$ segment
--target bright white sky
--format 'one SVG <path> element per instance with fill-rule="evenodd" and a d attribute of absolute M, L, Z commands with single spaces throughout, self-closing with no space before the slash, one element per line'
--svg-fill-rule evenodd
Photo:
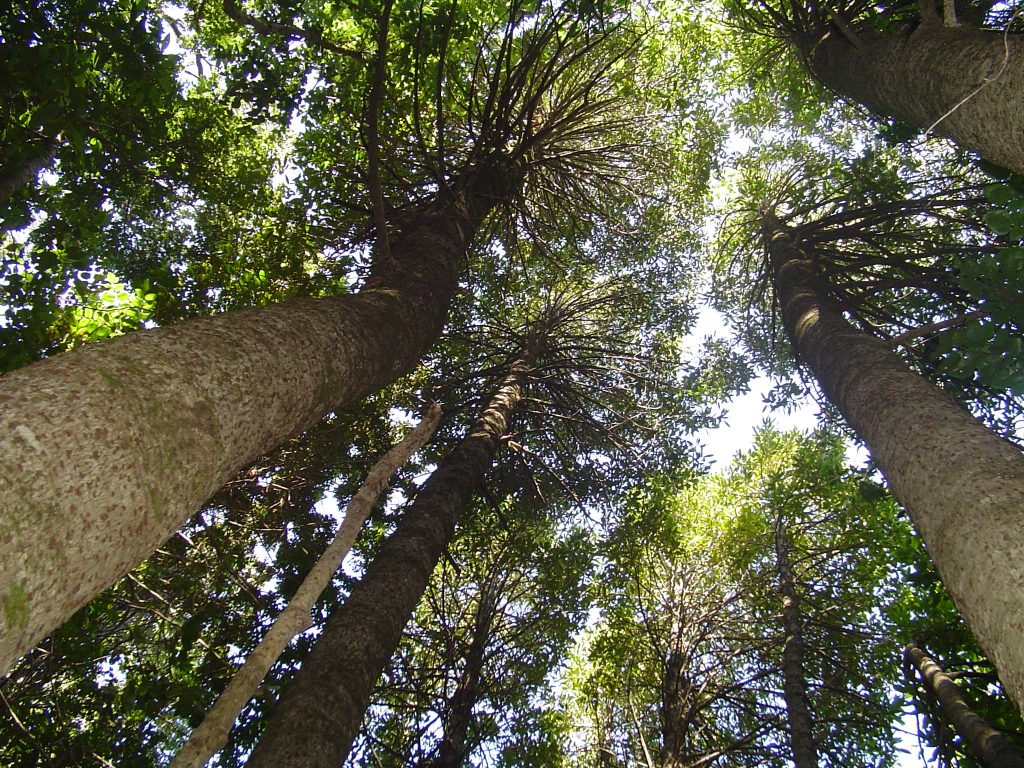
<path fill-rule="evenodd" d="M 771 387 L 770 378 L 761 375 L 750 382 L 750 392 L 734 397 L 727 406 L 727 415 L 722 425 L 715 429 L 705 429 L 697 433 L 697 438 L 705 447 L 705 456 L 715 464 L 717 469 L 722 469 L 736 453 L 752 447 L 754 430 L 768 418 L 780 430 L 798 429 L 806 431 L 816 427 L 819 410 L 816 404 L 809 399 L 799 403 L 790 411 L 769 411 L 764 402 L 764 397 Z M 690 348 L 697 349 L 706 337 L 729 339 L 733 337 L 722 315 L 712 308 L 706 306 L 700 309 L 697 322 L 690 336 Z"/>

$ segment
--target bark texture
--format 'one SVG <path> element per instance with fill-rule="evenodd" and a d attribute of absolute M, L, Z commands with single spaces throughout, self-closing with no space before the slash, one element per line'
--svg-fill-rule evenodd
<path fill-rule="evenodd" d="M 1008 742 L 1005 736 L 972 710 L 954 681 L 921 648 L 911 644 L 904 649 L 905 661 L 916 669 L 925 685 L 928 696 L 937 702 L 942 715 L 956 730 L 988 768 L 1024 768 L 1024 755 Z"/>
<path fill-rule="evenodd" d="M 430 576 L 453 536 L 458 514 L 484 479 L 519 400 L 525 364 L 517 363 L 465 438 L 430 476 L 343 605 L 332 615 L 318 641 L 268 719 L 267 728 L 248 761 L 249 768 L 335 768 L 343 763 L 358 731 L 377 679 L 397 648 L 403 630 L 425 590 Z"/>
<path fill-rule="evenodd" d="M 782 600 L 782 620 L 784 632 L 783 661 L 784 698 L 790 735 L 790 742 L 795 768 L 818 768 L 817 748 L 813 738 L 813 721 L 810 708 L 804 664 L 805 650 L 803 635 L 803 623 L 796 585 L 789 557 L 789 545 L 782 530 L 780 521 L 776 525 L 775 544 L 778 590 Z"/>
<path fill-rule="evenodd" d="M 963 26 L 948 27 L 936 19 L 911 29 L 905 26 L 881 35 L 864 34 L 856 44 L 845 36 L 832 32 L 805 51 L 811 70 L 825 86 L 862 104 L 877 114 L 890 116 L 924 130 L 941 120 L 934 130 L 991 161 L 1018 173 L 1024 173 L 1024 40 L 1021 36 Z"/>
<path fill-rule="evenodd" d="M 1015 446 L 995 435 L 945 393 L 912 371 L 885 343 L 854 328 L 820 288 L 811 257 L 775 217 L 766 216 L 764 234 L 770 253 L 774 285 L 786 328 L 798 357 L 812 370 L 826 394 L 868 446 L 897 499 L 907 508 L 955 603 L 998 670 L 1007 690 L 1019 707 L 1024 701 L 1024 570 L 1024 455 Z"/>
<path fill-rule="evenodd" d="M 692 764 L 696 758 L 690 747 L 688 735 L 694 724 L 696 690 L 689 677 L 687 660 L 676 639 L 674 640 L 665 661 L 661 684 L 662 688 L 660 714 L 661 720 L 662 744 L 659 763 L 662 768 L 681 768 Z M 673 625 L 673 638 L 678 638 L 680 630 Z M 642 741 L 644 737 L 638 727 L 638 738 Z M 677 622 L 678 616 L 673 618 L 673 624 Z"/>
<path fill-rule="evenodd" d="M 406 217 L 391 247 L 393 258 L 377 262 L 362 292 L 342 297 L 304 300 L 198 320 L 89 345 L 0 376 L 0 671 L 150 553 L 243 466 L 319 420 L 323 414 L 370 394 L 413 368 L 442 328 L 471 237 L 493 205 L 509 195 L 522 176 L 516 169 L 497 164 L 471 169 L 452 191 Z"/>

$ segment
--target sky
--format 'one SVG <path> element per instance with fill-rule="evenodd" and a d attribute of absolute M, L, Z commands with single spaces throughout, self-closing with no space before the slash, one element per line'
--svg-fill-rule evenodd
<path fill-rule="evenodd" d="M 733 397 L 726 407 L 726 416 L 721 425 L 713 429 L 704 429 L 697 433 L 696 438 L 705 448 L 705 456 L 718 470 L 723 469 L 737 452 L 749 449 L 753 444 L 754 430 L 768 419 L 780 430 L 799 429 L 807 431 L 816 427 L 819 410 L 815 402 L 809 399 L 796 403 L 792 410 L 769 411 L 764 402 L 764 397 L 771 388 L 771 381 L 767 376 L 761 375 L 754 378 L 747 393 Z M 705 306 L 699 310 L 697 322 L 689 335 L 687 348 L 698 349 L 702 340 L 710 336 L 722 339 L 734 339 L 722 315 L 711 307 Z"/>

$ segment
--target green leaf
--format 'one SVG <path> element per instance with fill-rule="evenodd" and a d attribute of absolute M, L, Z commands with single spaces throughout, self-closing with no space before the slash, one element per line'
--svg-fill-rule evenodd
<path fill-rule="evenodd" d="M 984 221 L 988 227 L 998 234 L 1002 235 L 1006 235 L 1014 228 L 1015 224 L 1014 218 L 1010 214 L 1004 210 L 994 210 L 985 214 Z"/>
<path fill-rule="evenodd" d="M 993 184 L 985 187 L 984 192 L 986 199 L 994 205 L 1004 206 L 1013 201 L 1019 200 L 1020 196 L 1015 190 L 1008 185 L 1004 184 Z"/>

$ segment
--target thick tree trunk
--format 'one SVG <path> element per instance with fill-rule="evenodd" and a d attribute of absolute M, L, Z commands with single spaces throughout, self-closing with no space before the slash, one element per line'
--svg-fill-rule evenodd
<path fill-rule="evenodd" d="M 364 289 L 354 295 L 289 303 L 198 320 L 88 345 L 0 377 L 0 665 L 0 671 L 158 546 L 245 464 L 315 423 L 323 414 L 375 391 L 413 368 L 441 331 L 469 241 L 490 208 L 508 195 L 518 180 L 517 171 L 498 166 L 474 170 L 449 194 L 408 217 L 392 245 L 393 258 L 376 265 Z"/>
<path fill-rule="evenodd" d="M 439 465 L 426 482 L 343 605 L 331 616 L 326 628 L 271 715 L 266 730 L 247 763 L 250 768 L 335 768 L 343 763 L 359 729 L 375 683 L 397 647 L 404 628 L 426 588 L 428 580 L 454 534 L 458 514 L 482 482 L 493 460 L 519 399 L 525 364 L 517 362 L 465 439 Z"/>
<path fill-rule="evenodd" d="M 1024 624 L 1024 456 L 1015 446 L 993 434 L 948 395 L 912 371 L 885 343 L 854 328 L 820 288 L 810 258 L 777 219 L 767 216 L 763 233 L 770 252 L 773 280 L 784 323 L 798 357 L 809 366 L 825 392 L 869 448 L 898 500 L 907 508 L 952 597 L 985 651 L 996 665 L 1011 697 L 1020 707 L 1024 700 L 1024 644 L 1020 640 Z"/>
<path fill-rule="evenodd" d="M 942 715 L 955 729 L 988 768 L 1024 768 L 1024 755 L 1009 742 L 1005 736 L 972 710 L 955 683 L 934 660 L 927 656 L 922 649 L 914 645 L 908 645 L 904 651 L 904 659 L 917 670 L 926 688 L 928 696 L 937 702 Z"/>
<path fill-rule="evenodd" d="M 802 628 L 803 624 L 797 591 L 788 553 L 789 546 L 781 527 L 781 519 L 776 525 L 775 546 L 779 593 L 782 599 L 782 620 L 784 632 L 783 661 L 783 684 L 792 753 L 795 768 L 818 768 L 818 753 L 813 737 L 813 721 L 810 709 L 804 664 L 805 649 Z"/>
<path fill-rule="evenodd" d="M 993 162 L 1019 173 L 1024 173 L 1024 37 L 965 26 L 948 27 L 937 21 L 920 25 L 911 32 L 906 26 L 879 36 L 866 35 L 855 42 L 834 31 L 805 51 L 812 71 L 824 85 L 882 115 L 893 117 L 924 130 L 939 121 L 934 130 Z"/>

